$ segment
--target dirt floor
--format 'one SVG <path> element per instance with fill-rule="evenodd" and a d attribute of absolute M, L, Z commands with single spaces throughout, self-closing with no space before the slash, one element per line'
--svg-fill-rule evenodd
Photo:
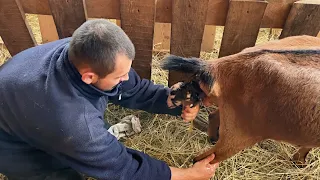
<path fill-rule="evenodd" d="M 189 124 L 183 122 L 180 118 L 164 115 L 157 115 L 139 111 L 135 111 L 120 107 L 110 104 L 105 113 L 105 119 L 113 124 L 117 122 L 127 115 L 140 113 L 139 117 L 142 124 L 143 130 L 140 134 L 121 140 L 127 147 L 139 150 L 148 154 L 153 157 L 162 160 L 175 167 L 190 167 L 193 156 L 204 149 L 211 147 L 206 138 L 206 134 L 196 129 L 189 131 Z M 319 149 L 313 149 L 307 158 L 308 167 L 300 169 L 291 162 L 291 157 L 297 149 L 289 144 L 268 140 L 257 144 L 251 148 L 246 149 L 229 159 L 221 163 L 213 179 L 269 179 L 273 180 L 278 179 L 320 179 L 320 160 L 319 162 L 320 154 Z M 153 62 L 152 79 L 155 83 L 162 84 L 166 84 L 167 80 L 167 73 L 159 69 L 159 63 L 167 53 L 163 52 L 155 52 L 153 56 Z M 258 37 L 257 44 L 268 42 L 266 41 L 277 39 L 281 31 L 278 29 L 261 29 Z M 217 27 L 215 43 L 215 48 L 212 52 L 200 53 L 203 59 L 217 58 L 223 32 L 223 27 Z M 41 35 L 38 24 L 37 17 L 30 14 L 27 18 L 31 25 L 33 33 L 35 34 L 37 42 L 41 43 Z M 0 47 L 0 64 L 4 62 L 10 56 L 3 44 Z M 206 118 L 210 108 L 202 108 L 199 116 Z M 0 180 L 4 179 L 0 174 Z"/>

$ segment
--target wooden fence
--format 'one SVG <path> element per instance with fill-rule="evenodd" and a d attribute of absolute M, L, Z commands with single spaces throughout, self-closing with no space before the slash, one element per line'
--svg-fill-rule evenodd
<path fill-rule="evenodd" d="M 129 35 L 136 48 L 136 58 L 132 65 L 141 77 L 150 79 L 151 75 L 151 71 L 152 55 L 155 23 L 171 23 L 170 53 L 188 57 L 199 57 L 203 40 L 206 25 L 225 26 L 219 56 L 220 57 L 236 53 L 247 47 L 254 46 L 257 38 L 258 34 L 260 28 L 282 28 L 281 38 L 289 36 L 306 34 L 307 35 L 317 36 L 320 29 L 320 0 L 229 0 L 110 0 L 0 0 L 0 34 L 11 55 L 13 55 L 27 48 L 37 45 L 29 26 L 25 19 L 25 13 L 43 15 L 52 15 L 57 32 L 58 38 L 62 38 L 71 36 L 74 30 L 89 18 L 103 18 L 120 20 L 122 29 Z M 186 80 L 186 75 L 175 72 L 169 72 L 169 85 L 182 80 Z M 45 26 L 44 21 L 41 26 Z"/>

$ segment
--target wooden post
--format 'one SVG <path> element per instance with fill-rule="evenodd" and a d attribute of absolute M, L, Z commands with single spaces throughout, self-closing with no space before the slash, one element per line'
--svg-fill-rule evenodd
<path fill-rule="evenodd" d="M 57 30 L 59 38 L 64 38 L 72 36 L 73 32 L 86 21 L 86 14 L 84 8 L 83 0 L 69 0 L 65 1 L 57 0 L 48 0 Z"/>
<path fill-rule="evenodd" d="M 267 0 L 269 4 L 266 8 L 263 20 L 261 24 L 261 28 L 282 28 L 292 5 L 295 0 Z M 86 8 L 89 18 L 94 18 L 120 19 L 120 0 L 85 0 Z M 206 21 L 206 25 L 224 26 L 226 21 L 227 11 L 228 13 L 229 0 L 210 0 L 207 7 L 208 9 Z M 49 5 L 48 0 L 22 0 L 21 3 L 25 12 L 31 14 L 52 15 Z M 156 0 L 156 10 L 155 21 L 162 23 L 171 23 L 172 15 L 172 0 Z M 254 0 L 257 1 L 262 1 L 260 0 Z"/>
<path fill-rule="evenodd" d="M 302 35 L 306 35 L 317 36 L 318 33 L 320 29 L 320 1 L 318 0 L 304 0 L 296 2 L 295 2 L 292 7 L 284 27 L 279 38 L 281 39 L 289 36 Z"/>
<path fill-rule="evenodd" d="M 170 47 L 171 27 L 171 23 L 155 23 L 154 34 L 154 51 L 170 51 Z M 215 37 L 216 27 L 212 25 L 206 25 L 204 29 L 204 32 L 201 47 L 201 51 L 205 51 L 207 52 L 212 51 L 214 47 L 214 43 Z"/>
<path fill-rule="evenodd" d="M 0 0 L 0 35 L 12 57 L 19 52 L 37 45 L 37 44 L 30 28 L 25 18 L 25 14 L 23 10 L 19 0 Z"/>
<path fill-rule="evenodd" d="M 155 5 L 155 0 L 120 0 L 121 25 L 121 27 L 128 35 L 132 41 L 135 46 L 136 54 L 135 59 L 133 62 L 132 66 L 137 72 L 141 78 L 151 79 L 152 54 L 153 44 L 154 25 Z"/>
<path fill-rule="evenodd" d="M 268 4 L 265 10 L 263 19 L 261 23 L 261 28 L 283 28 L 287 17 L 294 2 L 299 0 L 267 0 L 268 2 Z"/>
<path fill-rule="evenodd" d="M 55 24 L 52 16 L 50 15 L 38 15 L 40 29 L 42 37 L 42 43 L 45 43 L 50 42 L 56 40 L 60 39 L 59 38 Z"/>
<path fill-rule="evenodd" d="M 241 1 L 235 0 L 231 0 L 228 13 L 223 35 L 219 57 L 225 56 L 237 53 L 245 48 L 254 46 L 258 35 L 260 26 L 265 10 L 267 6 L 267 1 L 259 1 L 245 0 Z"/>
<path fill-rule="evenodd" d="M 171 41 L 170 50 L 172 54 L 180 56 L 189 57 L 191 56 L 196 57 L 200 56 L 201 45 L 204 31 L 205 27 L 205 23 L 207 15 L 208 4 L 209 0 L 176 0 L 172 0 L 172 20 Z M 171 71 L 169 73 L 169 80 L 168 85 L 171 86 L 177 82 L 182 81 L 188 80 L 188 75 L 184 73 L 180 73 Z"/>
<path fill-rule="evenodd" d="M 206 25 L 204 29 L 204 31 L 201 47 L 201 51 L 209 52 L 213 50 L 214 48 L 215 34 L 216 30 L 216 26 L 210 25 Z"/>
<path fill-rule="evenodd" d="M 154 38 L 153 42 L 154 46 L 154 51 L 170 51 L 170 45 L 171 27 L 171 23 L 155 23 L 154 32 Z"/>

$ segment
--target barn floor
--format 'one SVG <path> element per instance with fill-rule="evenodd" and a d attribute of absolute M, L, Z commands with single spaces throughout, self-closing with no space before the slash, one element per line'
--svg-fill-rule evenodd
<path fill-rule="evenodd" d="M 256 145 L 241 152 L 229 159 L 221 163 L 213 179 L 280 179 L 320 179 L 320 149 L 315 149 L 309 154 L 307 159 L 308 165 L 307 167 L 300 169 L 293 164 L 290 159 L 296 150 L 294 147 L 288 144 L 267 140 Z M 140 134 L 121 140 L 126 146 L 146 153 L 153 157 L 162 160 L 175 167 L 190 167 L 193 156 L 204 149 L 211 147 L 206 140 L 206 134 L 196 129 L 188 132 L 189 124 L 183 122 L 180 118 L 164 115 L 158 115 L 141 112 L 140 117 L 143 130 Z M 161 84 L 166 84 L 167 78 L 167 73 L 159 69 L 159 62 L 167 53 L 162 52 L 154 53 L 153 62 L 152 80 L 156 83 Z M 107 120 L 113 124 L 126 115 L 134 114 L 136 115 L 140 112 L 127 109 L 112 105 L 110 105 L 106 111 L 105 116 Z M 217 58 L 223 32 L 223 28 L 217 27 L 215 44 L 215 48 L 212 52 L 202 53 L 201 57 L 205 59 L 213 58 Z M 280 32 L 279 30 L 274 30 L 270 33 L 269 29 L 262 29 L 259 34 L 257 44 L 263 43 L 269 40 L 277 39 Z M 37 41 L 41 42 L 41 36 L 36 16 L 30 15 L 27 18 L 31 25 L 32 29 Z M 0 66 L 9 56 L 9 54 L 3 45 L 0 45 Z M 208 113 L 209 109 L 202 108 L 198 116 L 206 117 Z M 0 173 L 0 180 L 5 179 Z"/>

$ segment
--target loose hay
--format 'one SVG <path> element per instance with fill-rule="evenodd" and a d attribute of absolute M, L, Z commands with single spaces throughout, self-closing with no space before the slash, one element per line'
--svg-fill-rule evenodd
<path fill-rule="evenodd" d="M 1 43 L 1 36 L 0 39 L 0 67 L 8 58 L 12 57 L 11 56 L 9 52 L 3 43 Z"/>
<path fill-rule="evenodd" d="M 105 119 L 112 124 L 114 124 L 127 115 L 133 114 L 139 117 L 142 125 L 142 133 L 126 138 L 119 140 L 128 147 L 144 152 L 151 156 L 164 161 L 172 166 L 185 168 L 192 166 L 192 159 L 197 153 L 206 149 L 212 147 L 207 141 L 206 134 L 196 129 L 191 132 L 188 132 L 189 123 L 183 122 L 181 118 L 167 115 L 156 115 L 136 110 L 131 110 L 110 104 L 105 113 Z M 251 148 L 246 149 L 227 160 L 221 163 L 213 179 L 271 179 L 320 179 L 320 153 L 318 148 L 311 151 L 307 158 L 308 167 L 300 169 L 293 164 L 290 159 L 297 149 L 289 144 L 267 140 L 257 144 Z M 152 80 L 158 84 L 167 85 L 168 73 L 159 69 L 159 63 L 167 53 L 163 52 L 156 52 L 153 56 Z M 215 43 L 213 52 L 209 53 L 201 53 L 201 58 L 206 59 L 217 58 L 218 56 L 223 31 L 223 27 L 217 27 Z M 281 30 L 272 30 L 271 35 L 269 29 L 261 29 L 258 36 L 257 44 L 278 38 Z M 41 42 L 41 34 L 38 27 L 37 18 L 29 14 L 27 18 L 31 23 L 32 32 L 35 34 L 38 44 Z M 0 65 L 10 56 L 3 44 L 0 47 Z M 199 116 L 205 119 L 212 108 L 202 108 Z M 0 180 L 5 179 L 0 173 Z"/>

